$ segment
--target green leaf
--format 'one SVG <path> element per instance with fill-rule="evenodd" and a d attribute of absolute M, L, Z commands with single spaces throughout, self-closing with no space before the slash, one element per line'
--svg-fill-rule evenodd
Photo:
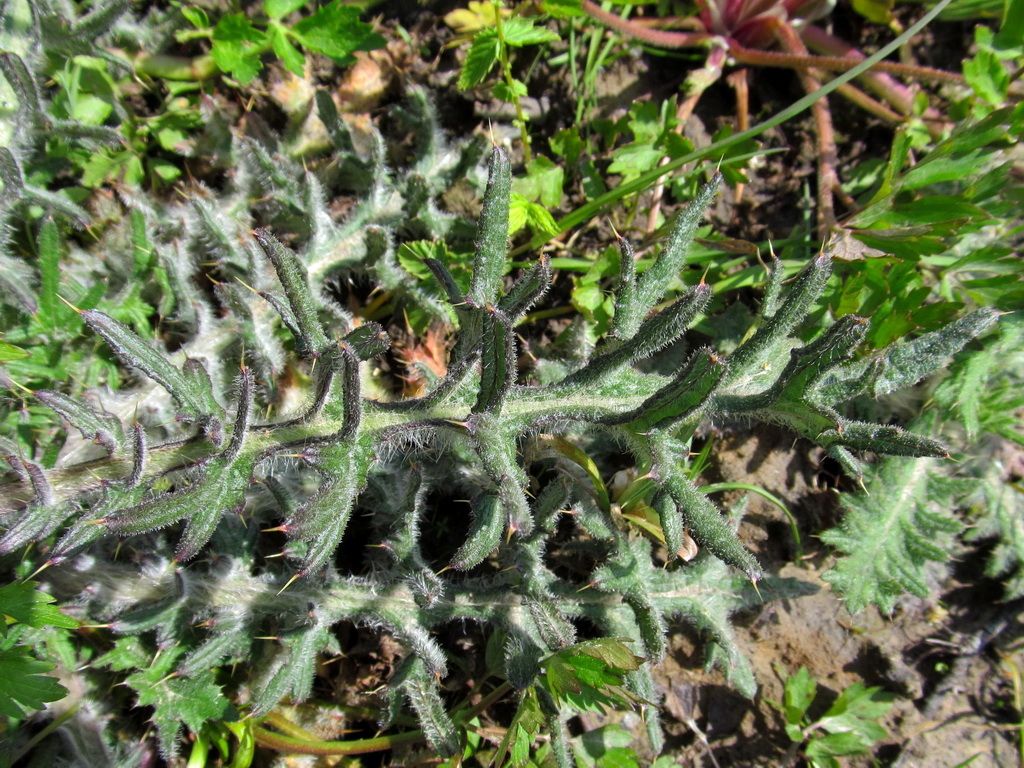
<path fill-rule="evenodd" d="M 859 14 L 875 24 L 881 24 L 888 25 L 893 21 L 892 12 L 893 4 L 893 0 L 853 0 L 853 7 Z"/>
<path fill-rule="evenodd" d="M 859 734 L 852 732 L 839 732 L 821 736 L 817 736 L 810 740 L 805 750 L 805 755 L 811 760 L 813 764 L 836 765 L 835 761 L 822 762 L 832 757 L 858 755 L 866 753 L 869 749 L 872 742 L 866 742 Z"/>
<path fill-rule="evenodd" d="M 24 647 L 16 647 L 0 651 L 0 712 L 12 718 L 22 718 L 27 711 L 44 709 L 47 702 L 58 701 L 68 694 L 68 690 L 58 683 L 56 679 L 44 675 L 55 668 L 54 664 L 32 658 Z"/>
<path fill-rule="evenodd" d="M 94 663 L 95 667 L 108 668 L 115 671 L 122 671 L 136 669 L 146 669 L 152 661 L 152 655 L 145 647 L 142 639 L 137 636 L 115 638 L 113 648 L 102 655 Z"/>
<path fill-rule="evenodd" d="M 585 15 L 582 9 L 582 4 L 581 0 L 543 0 L 541 4 L 543 12 L 555 18 L 571 18 Z"/>
<path fill-rule="evenodd" d="M 1010 76 L 1000 58 L 990 50 L 979 50 L 974 57 L 965 61 L 963 65 L 964 78 L 978 96 L 992 106 L 999 106 L 1005 102 L 1010 82 Z"/>
<path fill-rule="evenodd" d="M 288 38 L 285 29 L 275 22 L 271 22 L 268 26 L 268 34 L 273 51 L 284 64 L 286 68 L 298 77 L 304 76 L 305 58 L 300 51 L 294 47 Z"/>
<path fill-rule="evenodd" d="M 497 750 L 492 764 L 496 766 L 505 766 L 505 756 L 509 755 L 512 767 L 519 768 L 528 764 L 530 751 L 536 735 L 545 722 L 538 700 L 537 689 L 531 685 L 525 691 L 516 713 Z"/>
<path fill-rule="evenodd" d="M 560 39 L 557 33 L 551 30 L 535 26 L 534 19 L 529 17 L 516 16 L 502 22 L 502 37 L 505 43 L 514 47 L 518 47 L 556 41 Z"/>
<path fill-rule="evenodd" d="M 894 695 L 884 692 L 878 687 L 867 687 L 859 681 L 844 690 L 840 696 L 821 719 L 816 722 L 815 726 L 836 734 L 848 732 L 858 733 L 864 744 L 868 745 L 887 736 L 887 731 L 875 721 L 884 717 L 891 708 Z"/>
<path fill-rule="evenodd" d="M 574 166 L 588 145 L 581 139 L 578 125 L 574 125 L 568 128 L 558 131 L 549 141 L 553 153 L 564 159 L 569 166 Z"/>
<path fill-rule="evenodd" d="M 193 733 L 198 733 L 205 723 L 211 720 L 236 720 L 238 715 L 215 681 L 213 670 L 203 670 L 190 677 L 181 676 L 175 670 L 186 649 L 178 645 L 162 650 L 154 656 L 149 656 L 148 662 L 137 666 L 141 669 L 125 679 L 125 684 L 136 693 L 138 706 L 150 706 L 154 708 L 152 719 L 159 732 L 161 751 L 166 757 L 174 756 L 179 751 L 178 734 L 183 723 Z"/>
<path fill-rule="evenodd" d="M 466 57 L 458 82 L 458 89 L 466 90 L 479 84 L 485 79 L 493 66 L 498 61 L 499 51 L 499 42 L 496 30 L 491 27 L 480 31 L 474 38 Z"/>
<path fill-rule="evenodd" d="M 384 38 L 372 31 L 372 26 L 359 20 L 361 10 L 355 6 L 342 4 L 341 0 L 334 0 L 330 4 L 322 7 L 315 13 L 299 22 L 293 28 L 294 36 L 309 50 L 337 59 L 344 59 L 356 51 L 367 51 L 381 48 L 386 44 Z"/>
<path fill-rule="evenodd" d="M 34 628 L 49 626 L 68 628 L 78 628 L 78 622 L 59 612 L 57 608 L 51 604 L 55 602 L 55 598 L 36 589 L 39 584 L 35 582 L 16 582 L 0 587 L 0 615 L 5 616 Z M 0 623 L 0 636 L 7 637 L 8 622 L 4 621 Z"/>
<path fill-rule="evenodd" d="M 528 91 L 526 84 L 512 77 L 511 86 L 503 80 L 494 84 L 493 91 L 495 98 L 513 104 L 523 97 L 527 95 Z M 530 119 L 525 114 L 524 119 Z"/>
<path fill-rule="evenodd" d="M 23 359 L 30 356 L 30 352 L 2 340 L 0 340 L 0 363 Z"/>
<path fill-rule="evenodd" d="M 307 4 L 310 0 L 264 0 L 264 9 L 267 15 L 271 19 L 276 20 L 280 19 L 301 8 Z"/>
<path fill-rule="evenodd" d="M 181 9 L 182 14 L 186 20 L 198 29 L 207 29 L 210 25 L 209 18 L 205 10 L 197 6 L 186 6 Z"/>
<path fill-rule="evenodd" d="M 619 725 L 608 725 L 584 733 L 575 744 L 575 755 L 580 768 L 639 768 L 636 751 L 631 748 L 634 736 Z M 677 765 L 673 761 L 672 766 Z"/>
<path fill-rule="evenodd" d="M 815 698 L 817 688 L 817 684 L 805 667 L 801 666 L 797 673 L 787 678 L 785 682 L 784 705 L 783 713 L 788 725 L 799 726 L 807 710 Z M 795 732 L 801 734 L 795 738 L 792 732 L 789 736 L 795 741 L 803 741 L 803 734 L 798 727 Z"/>
<path fill-rule="evenodd" d="M 162 181 L 168 184 L 179 178 L 182 174 L 182 170 L 174 163 L 157 158 L 149 160 L 149 167 L 152 173 Z"/>
<path fill-rule="evenodd" d="M 554 220 L 549 211 L 544 206 L 530 201 L 518 194 L 512 194 L 509 213 L 509 232 L 513 234 L 527 225 L 535 235 L 543 236 L 551 233 L 555 225 Z"/>
<path fill-rule="evenodd" d="M 70 116 L 73 120 L 80 121 L 89 125 L 102 125 L 113 112 L 113 105 L 107 100 L 91 94 L 85 94 L 75 100 Z"/>
<path fill-rule="evenodd" d="M 579 711 L 602 711 L 609 708 L 647 703 L 623 687 L 625 673 L 637 670 L 643 659 L 634 655 L 622 639 L 610 638 L 601 638 L 573 645 L 549 657 L 545 664 L 544 686 L 559 703 L 567 703 Z"/>
<path fill-rule="evenodd" d="M 267 37 L 254 27 L 251 21 L 242 14 L 230 14 L 221 18 L 214 29 L 212 40 L 211 54 L 217 66 L 243 84 L 250 83 L 263 68 L 259 58 Z"/>
<path fill-rule="evenodd" d="M 532 201 L 537 201 L 550 208 L 557 208 L 561 203 L 563 193 L 564 175 L 564 170 L 549 159 L 541 155 L 535 155 L 527 165 L 527 176 L 523 178 L 517 178 L 513 183 L 513 191 Z M 552 219 L 552 228 L 554 223 Z"/>

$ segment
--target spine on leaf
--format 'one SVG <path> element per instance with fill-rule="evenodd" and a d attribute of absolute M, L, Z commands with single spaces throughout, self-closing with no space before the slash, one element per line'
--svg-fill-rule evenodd
<path fill-rule="evenodd" d="M 623 417 L 620 421 L 628 423 L 638 431 L 644 431 L 689 419 L 706 405 L 726 375 L 729 367 L 727 362 L 709 349 L 696 351 L 671 381 L 644 402 L 639 408 Z"/>

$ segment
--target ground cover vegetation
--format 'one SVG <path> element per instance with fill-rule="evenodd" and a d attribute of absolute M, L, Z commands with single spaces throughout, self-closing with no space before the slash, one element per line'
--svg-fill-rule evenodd
<path fill-rule="evenodd" d="M 152 4 L 7 0 L 0 4 L 0 425 L 0 561 L 2 765 L 142 766 L 371 765 L 623 766 L 904 764 L 943 748 L 951 766 L 1024 759 L 1020 606 L 1024 600 L 1022 166 L 1024 3 L 696 3 L 317 3 L 305 0 Z M 987 740 L 980 750 L 956 731 L 965 708 Z M 961 53 L 936 63 L 923 39 Z"/>

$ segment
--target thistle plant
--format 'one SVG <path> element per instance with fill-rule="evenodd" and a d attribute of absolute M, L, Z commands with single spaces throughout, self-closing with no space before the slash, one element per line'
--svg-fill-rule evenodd
<path fill-rule="evenodd" d="M 48 470 L 9 446 L 8 461 L 18 478 L 2 490 L 9 526 L 0 550 L 14 553 L 32 543 L 48 589 L 74 614 L 124 637 L 95 665 L 141 670 L 127 679 L 142 703 L 153 706 L 164 754 L 176 753 L 181 721 L 195 731 L 206 718 L 230 718 L 230 700 L 260 718 L 286 698 L 294 702 L 310 697 L 318 655 L 338 651 L 333 628 L 344 620 L 390 632 L 408 651 L 390 684 L 384 725 L 392 723 L 407 701 L 432 747 L 446 757 L 460 752 L 461 726 L 447 710 L 439 684 L 448 672 L 448 658 L 431 631 L 456 620 L 484 623 L 504 630 L 504 675 L 519 690 L 533 685 L 545 657 L 576 642 L 578 619 L 587 619 L 607 637 L 633 638 L 646 663 L 625 677 L 643 707 L 655 750 L 661 746 L 651 668 L 665 655 L 667 621 L 680 617 L 705 633 L 709 663 L 718 663 L 743 692 L 752 696 L 755 682 L 729 631 L 728 613 L 764 598 L 795 596 L 807 589 L 798 583 L 770 578 L 735 535 L 735 520 L 716 507 L 684 473 L 689 446 L 701 425 L 741 418 L 778 423 L 824 448 L 854 474 L 861 472 L 855 452 L 943 458 L 947 449 L 929 437 L 844 417 L 841 404 L 861 395 L 875 397 L 915 384 L 995 320 L 993 312 L 979 311 L 935 332 L 864 357 L 856 352 L 868 326 L 862 318 L 845 316 L 805 341 L 800 326 L 827 285 L 832 265 L 827 253 L 815 258 L 788 286 L 774 263 L 757 324 L 730 355 L 698 348 L 670 375 L 647 372 L 645 364 L 680 339 L 709 303 L 710 289 L 701 282 L 659 310 L 720 180 L 714 178 L 683 212 L 662 253 L 639 275 L 628 242 L 620 241 L 621 267 L 611 331 L 595 348 L 545 365 L 542 384 L 521 378 L 517 326 L 550 287 L 551 269 L 544 256 L 512 282 L 506 279 L 512 173 L 508 154 L 496 148 L 491 155 L 470 280 L 462 286 L 438 259 L 426 262 L 459 329 L 445 371 L 422 397 L 395 400 L 373 382 L 373 363 L 390 345 L 384 327 L 339 310 L 325 290 L 325 275 L 365 270 L 367 252 L 388 264 L 388 232 L 365 227 L 355 242 L 368 249 L 350 258 L 339 256 L 338 224 L 322 217 L 297 216 L 309 226 L 297 252 L 266 227 L 240 243 L 217 235 L 220 212 L 212 202 L 194 201 L 196 240 L 254 288 L 241 301 L 224 301 L 229 323 L 212 319 L 196 300 L 192 337 L 177 356 L 100 309 L 71 311 L 123 365 L 150 380 L 118 395 L 116 413 L 57 390 L 34 395 L 97 445 L 101 457 Z M 595 486 L 565 454 L 544 449 L 555 434 L 567 445 L 613 440 L 652 484 L 648 502 L 663 535 L 664 551 L 623 527 Z M 473 519 L 444 570 L 424 549 L 424 522 L 441 496 L 470 498 Z M 571 511 L 578 535 L 570 546 L 596 563 L 581 580 L 558 575 L 546 555 L 563 515 Z M 288 367 L 304 371 L 310 382 L 305 404 L 290 413 L 264 416 L 280 391 L 272 382 Z M 357 519 L 374 545 L 354 556 L 344 537 Z M 263 182 L 279 189 L 288 181 L 250 145 Z M 565 733 L 557 705 L 543 697 L 540 706 L 552 732 Z M 228 662 L 251 672 L 226 684 L 213 671 Z M 315 180 L 306 177 L 289 200 L 316 201 Z M 678 558 L 689 536 L 702 552 L 692 564 Z M 183 271 L 175 279 L 187 296 L 193 276 Z M 237 371 L 227 371 L 222 360 L 235 348 Z M 122 541 L 137 554 L 118 558 Z M 416 285 L 408 295 L 435 295 Z M 234 347 L 226 339 L 254 340 Z"/>

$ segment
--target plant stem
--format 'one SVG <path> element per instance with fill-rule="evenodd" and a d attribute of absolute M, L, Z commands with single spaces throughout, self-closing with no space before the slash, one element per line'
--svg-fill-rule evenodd
<path fill-rule="evenodd" d="M 516 121 L 519 125 L 524 155 L 524 162 L 528 164 L 532 158 L 530 138 L 527 128 L 527 117 L 523 111 L 521 101 L 516 88 L 516 82 L 512 75 L 508 55 L 508 46 L 504 37 L 500 4 L 495 0 L 494 6 L 496 30 L 499 44 L 499 60 L 505 82 L 510 92 L 516 112 L 517 117 Z"/>
<path fill-rule="evenodd" d="M 351 755 L 385 751 L 400 745 L 417 743 L 425 740 L 425 735 L 419 730 L 390 735 L 347 741 L 313 741 L 295 738 L 270 731 L 260 727 L 254 727 L 253 732 L 257 743 L 284 753 L 315 755 Z"/>
<path fill-rule="evenodd" d="M 131 62 L 136 72 L 151 77 L 171 80 L 200 81 L 212 78 L 221 73 L 211 55 L 206 55 L 190 58 L 160 54 L 147 54 L 140 52 L 134 53 L 119 50 L 111 52 Z"/>
<path fill-rule="evenodd" d="M 817 196 L 818 200 L 817 219 L 819 238 L 824 242 L 828 240 L 832 232 L 839 227 L 835 211 L 833 191 L 841 186 L 836 169 L 838 161 L 834 130 L 827 99 L 821 99 L 812 104 L 812 114 L 815 121 L 815 133 L 817 141 Z M 806 49 L 798 34 L 790 24 L 780 23 L 776 28 L 778 38 L 784 47 L 791 53 L 799 57 L 806 55 Z M 820 90 L 823 86 L 812 69 L 799 69 L 798 75 L 807 93 L 812 94 Z"/>
<path fill-rule="evenodd" d="M 29 753 L 39 743 L 60 727 L 77 713 L 80 704 L 75 704 L 62 714 L 55 718 L 31 738 L 11 759 L 12 764 L 16 763 Z"/>
<path fill-rule="evenodd" d="M 263 721 L 272 725 L 284 734 L 293 738 L 311 741 L 316 740 L 315 735 L 293 722 L 281 713 L 276 711 L 272 711 L 265 716 Z"/>

